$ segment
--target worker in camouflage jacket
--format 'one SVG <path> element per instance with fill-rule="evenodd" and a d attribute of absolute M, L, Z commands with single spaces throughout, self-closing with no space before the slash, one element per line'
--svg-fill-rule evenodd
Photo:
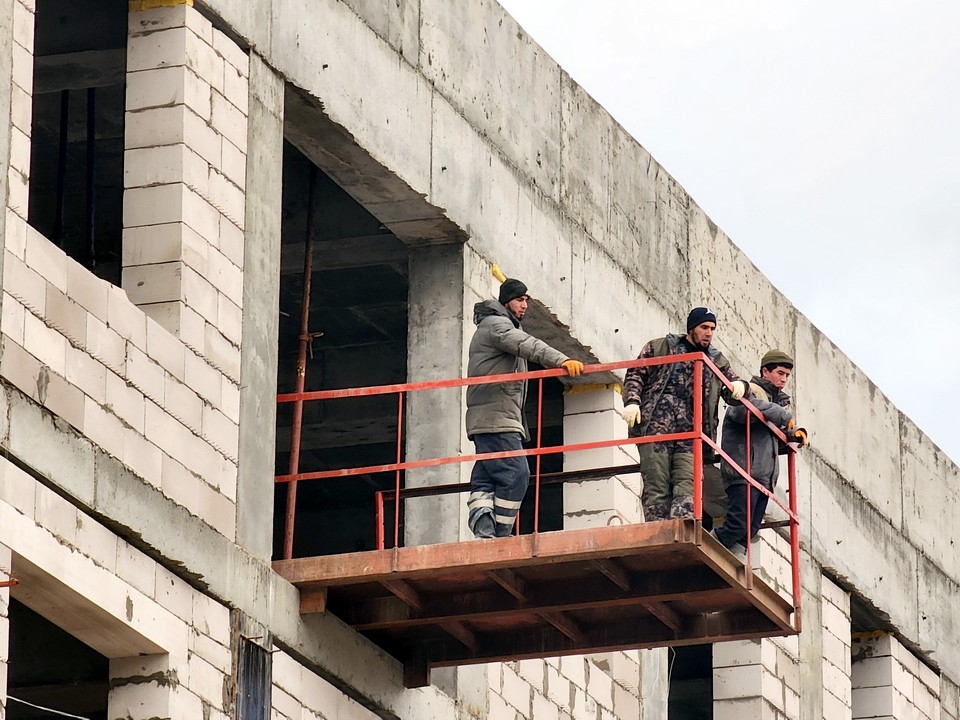
<path fill-rule="evenodd" d="M 635 368 L 627 370 L 622 393 L 624 407 L 622 415 L 628 426 L 631 437 L 690 432 L 693 428 L 693 362 L 685 362 Z M 641 500 L 646 521 L 693 517 L 693 471 L 692 440 L 646 443 L 638 446 L 643 485 Z M 733 385 L 732 392 L 708 369 L 703 372 L 703 433 L 715 440 L 719 421 L 718 407 L 721 395 L 728 402 L 742 398 L 747 386 L 731 369 L 728 360 L 711 344 L 717 323 L 715 314 L 707 307 L 696 307 L 688 314 L 686 335 L 670 335 L 647 342 L 637 359 L 643 359 L 695 352 L 704 352 Z M 704 464 L 714 462 L 714 453 L 704 444 Z"/>
<path fill-rule="evenodd" d="M 750 476 L 771 491 L 775 488 L 780 468 L 779 455 L 787 453 L 788 448 L 767 426 L 754 416 L 741 403 L 727 408 L 723 421 L 721 447 L 740 468 L 747 470 L 747 446 L 746 427 L 750 422 Z M 751 378 L 748 398 L 752 405 L 771 423 L 783 431 L 789 441 L 798 443 L 801 447 L 807 444 L 807 434 L 804 428 L 795 428 L 790 396 L 783 390 L 791 376 L 794 366 L 793 358 L 783 350 L 774 349 L 767 352 L 761 360 L 760 374 Z M 721 460 L 721 472 L 727 495 L 727 512 L 723 524 L 715 528 L 714 536 L 740 559 L 745 559 L 747 535 L 747 484 L 743 476 L 725 460 Z M 759 530 L 768 502 L 768 496 L 751 486 L 749 494 L 750 512 L 750 540 Z"/>
<path fill-rule="evenodd" d="M 570 377 L 580 376 L 584 364 L 569 358 L 540 340 L 523 331 L 520 322 L 527 310 L 529 298 L 525 284 L 515 279 L 506 279 L 501 286 L 497 300 L 487 300 L 474 305 L 474 321 L 477 327 L 469 347 L 468 373 L 469 377 L 527 372 L 529 360 L 547 368 L 564 367 Z M 468 525 L 475 536 L 483 538 L 508 536 L 511 532 L 529 481 L 529 467 L 526 456 L 477 460 L 471 474 L 471 490 L 468 500 Z M 478 453 L 519 450 L 529 438 L 524 412 L 527 384 L 526 380 L 467 386 L 466 430 Z"/>

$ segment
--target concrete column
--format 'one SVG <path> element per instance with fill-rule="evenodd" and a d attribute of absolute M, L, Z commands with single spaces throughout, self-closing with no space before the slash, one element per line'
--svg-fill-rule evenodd
<path fill-rule="evenodd" d="M 411 248 L 409 260 L 407 379 L 411 382 L 461 377 L 465 372 L 463 362 L 465 341 L 463 246 L 458 244 Z M 458 455 L 468 446 L 464 436 L 462 388 L 414 392 L 407 397 L 406 425 L 406 457 L 411 460 Z M 461 536 L 461 517 L 466 498 L 458 493 L 408 500 L 405 505 L 405 544 L 412 545 L 457 541 Z M 471 468 L 460 463 L 406 472 L 406 487 L 414 487 L 461 482 Z"/>
<path fill-rule="evenodd" d="M 173 6 L 130 11 L 128 36 L 124 171 L 123 288 L 134 303 L 237 383 L 239 379 L 243 277 L 248 89 L 248 57 L 185 0 Z"/>
<path fill-rule="evenodd" d="M 9 656 L 9 588 L 0 587 L 0 718 L 5 717 Z M 11 568 L 11 550 L 4 545 L 0 545 L 0 582 L 9 579 Z"/>
<path fill-rule="evenodd" d="M 244 253 L 242 342 L 240 404 L 240 433 L 237 498 L 237 542 L 259 558 L 269 561 L 272 551 L 272 512 L 274 493 L 274 452 L 264 450 L 275 445 L 278 334 L 279 274 L 281 230 L 284 82 L 255 54 L 250 54 L 248 145 L 246 196 L 246 240 Z"/>
<path fill-rule="evenodd" d="M 937 720 L 941 717 L 940 692 L 940 678 L 935 672 L 922 663 L 894 637 L 888 634 L 869 633 L 857 636 L 852 643 L 852 720 L 864 718 L 884 720 L 899 718 L 912 718 L 916 720 Z"/>
<path fill-rule="evenodd" d="M 567 482 L 563 486 L 564 529 L 573 529 L 642 522 L 643 516 L 640 500 L 643 482 L 639 473 L 577 483 Z M 618 387 L 605 385 L 587 385 L 570 388 L 564 395 L 564 444 L 570 444 L 613 439 L 626 439 L 627 429 L 618 412 L 622 407 Z M 564 471 L 608 467 L 637 463 L 635 449 L 627 447 L 613 447 L 564 454 Z"/>
<path fill-rule="evenodd" d="M 821 616 L 823 643 L 823 720 L 846 720 L 851 718 L 851 639 L 849 595 L 825 576 L 821 578 Z"/>

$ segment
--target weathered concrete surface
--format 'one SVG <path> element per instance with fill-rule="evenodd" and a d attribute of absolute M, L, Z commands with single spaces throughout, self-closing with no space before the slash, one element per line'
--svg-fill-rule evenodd
<path fill-rule="evenodd" d="M 900 454 L 902 466 L 903 530 L 906 537 L 916 546 L 922 548 L 925 555 L 955 582 L 960 582 L 960 555 L 957 550 L 960 543 L 955 528 L 960 512 L 960 469 L 916 427 L 910 419 L 900 415 Z"/>
<path fill-rule="evenodd" d="M 352 8 L 362 19 L 370 25 L 371 29 L 398 51 L 411 65 L 416 65 L 420 47 L 420 0 L 398 0 L 385 6 L 380 0 L 344 0 L 345 4 Z"/>
<path fill-rule="evenodd" d="M 239 544 L 266 563 L 270 560 L 272 549 L 272 524 L 267 520 L 274 501 L 274 455 L 277 410 L 276 399 L 277 377 L 280 240 L 283 139 L 283 83 L 255 53 L 250 54 L 250 103 L 249 108 L 243 296 L 241 375 L 237 504 L 237 539 Z"/>
<path fill-rule="evenodd" d="M 420 48 L 418 69 L 456 113 L 460 115 L 526 178 L 532 181 L 537 190 L 555 201 L 560 199 L 561 145 L 561 70 L 552 58 L 523 32 L 514 20 L 493 0 L 420 0 Z M 523 99 L 505 108 L 503 102 L 505 97 Z"/>
<path fill-rule="evenodd" d="M 812 554 L 830 574 L 851 585 L 889 615 L 889 621 L 910 639 L 918 637 L 917 610 L 928 598 L 918 596 L 917 580 L 919 551 L 904 540 L 898 530 L 867 500 L 859 489 L 840 475 L 825 462 L 818 458 L 808 462 L 806 478 L 815 507 L 808 516 L 809 530 L 805 534 Z"/>
<path fill-rule="evenodd" d="M 463 245 L 455 244 L 411 249 L 409 260 L 407 382 L 413 382 L 463 376 L 466 372 L 461 359 L 466 329 L 463 310 Z M 406 397 L 406 458 L 410 460 L 454 456 L 469 450 L 460 418 L 464 415 L 462 387 L 408 393 Z M 456 541 L 466 536 L 460 522 L 461 510 L 466 498 L 458 494 L 412 499 L 406 502 L 405 544 L 427 544 Z M 466 469 L 458 464 L 409 471 L 405 474 L 407 487 L 457 483 Z"/>

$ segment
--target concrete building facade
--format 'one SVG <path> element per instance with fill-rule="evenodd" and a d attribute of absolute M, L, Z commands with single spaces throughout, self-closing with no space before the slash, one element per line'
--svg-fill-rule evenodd
<path fill-rule="evenodd" d="M 3 253 L 0 257 L 0 583 L 13 576 L 20 584 L 0 587 L 0 718 L 42 717 L 35 704 L 90 718 L 454 719 L 631 720 L 715 718 L 960 720 L 960 528 L 960 470 L 761 274 L 672 177 L 491 0 L 132 0 L 0 0 L 0 139 Z M 567 354 L 589 362 L 632 359 L 646 340 L 677 329 L 691 306 L 708 303 L 720 317 L 718 344 L 743 376 L 752 372 L 766 348 L 781 347 L 796 357 L 794 403 L 813 440 L 799 460 L 803 631 L 799 636 L 718 644 L 691 650 L 655 649 L 438 669 L 427 687 L 407 689 L 398 660 L 329 613 L 302 613 L 297 590 L 273 571 L 289 489 L 274 486 L 288 464 L 292 420 L 275 398 L 295 381 L 305 247 L 314 246 L 316 290 L 305 373 L 315 387 L 343 387 L 458 377 L 465 373 L 473 304 L 494 294 L 493 263 L 528 283 L 535 302 L 525 327 Z M 301 556 L 370 549 L 367 500 L 376 477 L 361 491 L 341 484 L 300 488 L 295 549 Z M 390 456 L 391 409 L 372 403 L 307 418 L 306 459 L 327 468 L 346 458 Z M 550 387 L 543 433 L 568 443 L 626 436 L 613 377 L 601 383 Z M 553 496 L 555 530 L 640 522 L 640 477 L 567 484 Z M 445 391 L 407 406 L 407 455 L 468 455 L 460 391 Z M 468 540 L 463 497 L 449 495 L 409 504 L 403 531 L 407 544 Z M 763 578 L 780 589 L 790 582 L 786 540 L 768 529 L 752 551 Z M 617 447 L 553 459 L 564 469 L 618 466 L 632 452 Z M 470 467 L 410 471 L 407 486 L 463 480 Z"/>

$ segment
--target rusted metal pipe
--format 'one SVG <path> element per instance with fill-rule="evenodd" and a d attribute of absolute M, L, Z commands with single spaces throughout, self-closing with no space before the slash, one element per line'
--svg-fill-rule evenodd
<path fill-rule="evenodd" d="M 312 337 L 309 332 L 309 324 L 313 260 L 313 213 L 317 168 L 311 164 L 308 187 L 303 289 L 299 331 L 299 345 L 296 369 L 295 392 L 299 394 L 304 393 L 307 358 Z M 290 455 L 288 468 L 290 475 L 298 475 L 299 469 L 303 408 L 304 402 L 302 398 L 294 401 L 293 408 Z M 288 486 L 286 505 L 283 559 L 292 559 L 298 481 L 291 481 Z"/>

